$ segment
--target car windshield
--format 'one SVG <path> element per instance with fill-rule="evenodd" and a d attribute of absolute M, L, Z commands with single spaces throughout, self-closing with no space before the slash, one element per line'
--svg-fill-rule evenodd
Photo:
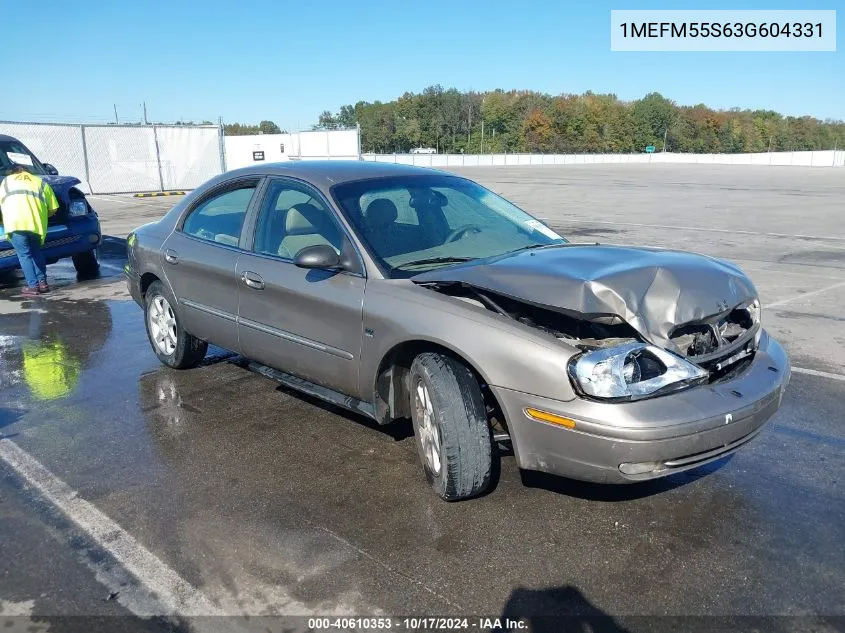
<path fill-rule="evenodd" d="M 352 182 L 335 186 L 331 191 L 335 199 L 384 273 L 391 278 L 406 278 L 427 270 L 473 260 L 492 257 L 519 250 L 566 243 L 561 236 L 511 203 L 474 182 L 456 176 L 438 175 L 411 175 Z"/>
<path fill-rule="evenodd" d="M 19 141 L 12 140 L 10 141 L 0 141 L 0 176 L 5 177 L 8 173 L 13 164 L 19 164 L 24 166 L 32 173 L 38 175 L 46 175 L 46 171 L 43 166 L 33 154 Z"/>

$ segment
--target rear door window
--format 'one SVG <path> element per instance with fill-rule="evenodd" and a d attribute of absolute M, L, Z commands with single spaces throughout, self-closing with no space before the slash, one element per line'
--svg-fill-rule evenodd
<path fill-rule="evenodd" d="M 182 230 L 185 234 L 205 240 L 229 246 L 238 246 L 245 217 L 256 188 L 257 183 L 251 182 L 225 191 L 206 200 L 193 209 L 184 222 Z"/>

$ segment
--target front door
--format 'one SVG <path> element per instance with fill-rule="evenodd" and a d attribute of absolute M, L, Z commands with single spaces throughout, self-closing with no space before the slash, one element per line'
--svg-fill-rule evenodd
<path fill-rule="evenodd" d="M 236 267 L 240 254 L 239 243 L 246 214 L 257 186 L 257 179 L 246 181 L 237 181 L 215 190 L 191 208 L 181 224 L 165 241 L 161 253 L 163 269 L 176 297 L 180 317 L 186 330 L 194 336 L 238 352 L 237 312 L 238 308 Z"/>
<path fill-rule="evenodd" d="M 293 258 L 303 247 L 326 243 L 340 251 L 348 239 L 322 196 L 303 182 L 279 177 L 269 182 L 256 219 L 254 241 L 250 252 L 244 252 L 238 260 L 236 270 L 239 289 L 239 332 L 241 351 L 244 355 L 281 370 L 354 397 L 359 397 L 358 373 L 362 336 L 362 308 L 366 280 L 361 273 L 302 269 L 294 265 Z"/>

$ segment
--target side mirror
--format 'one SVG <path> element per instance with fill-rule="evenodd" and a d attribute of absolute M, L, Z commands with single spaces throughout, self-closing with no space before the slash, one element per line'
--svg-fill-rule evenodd
<path fill-rule="evenodd" d="M 43 163 L 43 167 L 44 167 L 47 174 L 50 175 L 55 176 L 59 175 L 59 173 L 56 167 L 51 164 L 47 163 Z"/>
<path fill-rule="evenodd" d="M 341 268 L 340 257 L 333 247 L 327 245 L 319 244 L 302 248 L 295 256 L 294 263 L 297 267 L 309 269 L 316 269 L 335 270 Z"/>

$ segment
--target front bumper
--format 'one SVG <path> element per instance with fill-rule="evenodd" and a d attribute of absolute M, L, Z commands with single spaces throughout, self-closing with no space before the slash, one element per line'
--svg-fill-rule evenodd
<path fill-rule="evenodd" d="M 731 453 L 755 437 L 779 407 L 791 374 L 788 359 L 782 346 L 764 332 L 754 359 L 742 374 L 728 381 L 696 387 L 668 395 L 627 403 L 603 403 L 579 398 L 565 402 L 540 397 L 499 387 L 491 387 L 506 417 L 519 466 L 524 469 L 542 471 L 586 481 L 605 483 L 628 483 L 661 477 L 702 465 Z M 575 428 L 571 429 L 529 418 L 524 412 L 528 406 L 575 420 Z M 629 475 L 619 469 L 622 464 L 626 471 L 647 469 L 651 466 L 630 467 L 654 462 L 654 469 Z"/>
<path fill-rule="evenodd" d="M 97 216 L 93 214 L 86 216 L 70 219 L 67 223 L 48 227 L 45 243 L 40 248 L 47 263 L 51 264 L 61 259 L 92 250 L 98 247 L 102 241 L 101 229 Z M 15 251 L 10 242 L 4 239 L 0 243 L 0 270 L 6 270 L 19 268 L 20 264 Z M 0 236 L 4 233 L 0 228 Z"/>

